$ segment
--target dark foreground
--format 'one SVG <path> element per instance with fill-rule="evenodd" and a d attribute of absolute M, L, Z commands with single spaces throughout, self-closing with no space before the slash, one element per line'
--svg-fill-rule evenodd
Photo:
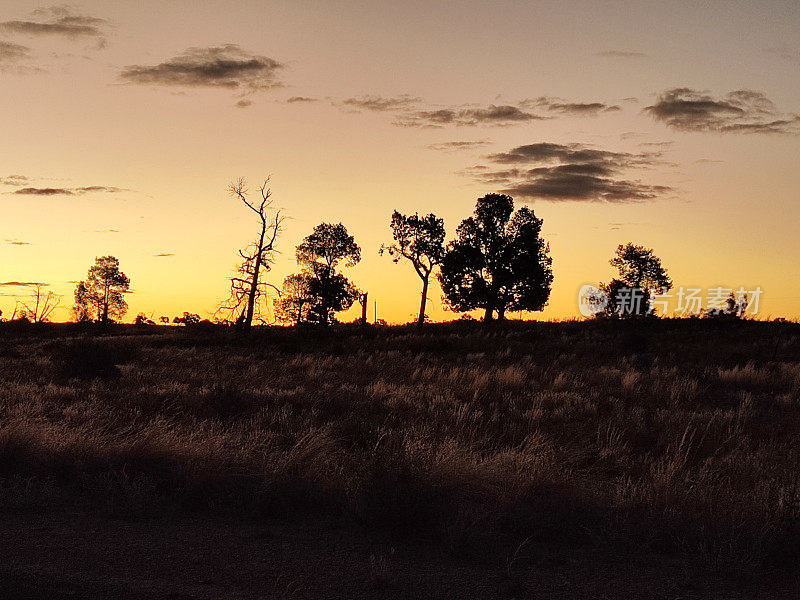
<path fill-rule="evenodd" d="M 637 324 L 614 323 L 512 324 L 488 328 L 470 323 L 431 327 L 423 336 L 407 329 L 340 329 L 333 332 L 264 330 L 242 339 L 222 330 L 123 327 L 103 333 L 60 327 L 21 329 L 0 324 L 0 598 L 797 598 L 800 551 L 800 328 L 796 324 L 660 321 Z"/>

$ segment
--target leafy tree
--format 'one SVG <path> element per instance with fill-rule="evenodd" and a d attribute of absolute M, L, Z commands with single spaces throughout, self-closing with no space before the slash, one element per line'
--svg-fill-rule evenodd
<path fill-rule="evenodd" d="M 157 324 L 144 313 L 139 313 L 134 320 L 134 324 L 144 326 L 154 325 Z"/>
<path fill-rule="evenodd" d="M 340 262 L 349 267 L 356 265 L 361 259 L 361 250 L 343 224 L 322 223 L 316 226 L 310 235 L 305 238 L 297 248 L 296 253 L 297 262 L 303 269 L 303 273 L 310 278 L 308 283 L 311 300 L 308 310 L 308 320 L 326 326 L 334 320 L 335 313 L 349 308 L 358 297 L 358 289 L 344 276 L 335 271 Z"/>
<path fill-rule="evenodd" d="M 309 310 L 314 299 L 311 288 L 314 278 L 307 273 L 298 273 L 287 276 L 284 280 L 280 296 L 274 300 L 277 319 L 281 322 L 299 325 L 303 322 L 308 320 Z"/>
<path fill-rule="evenodd" d="M 499 320 L 504 319 L 506 311 L 513 310 L 540 311 L 547 305 L 553 278 L 549 246 L 541 237 L 542 220 L 537 218 L 532 210 L 526 207 L 520 208 L 515 214 L 513 199 L 507 195 L 490 194 L 478 199 L 474 215 L 464 220 L 457 229 L 457 237 L 448 246 L 440 268 L 439 279 L 447 303 L 451 309 L 462 312 L 478 309 L 484 309 L 484 321 L 491 321 L 496 313 Z"/>
<path fill-rule="evenodd" d="M 197 314 L 192 313 L 185 311 L 181 317 L 174 317 L 173 323 L 178 324 L 182 324 L 186 326 L 196 325 L 201 322 L 201 317 Z"/>
<path fill-rule="evenodd" d="M 393 257 L 393 261 L 397 263 L 403 258 L 409 261 L 422 281 L 421 303 L 417 322 L 419 327 L 424 325 L 428 290 L 430 276 L 434 269 L 442 262 L 445 252 L 444 243 L 445 234 L 444 221 L 433 214 L 420 217 L 417 213 L 406 216 L 394 210 L 391 221 L 391 226 L 394 244 L 381 246 L 381 253 L 386 252 Z"/>
<path fill-rule="evenodd" d="M 89 269 L 86 280 L 78 283 L 74 293 L 75 305 L 72 311 L 77 321 L 96 320 L 104 324 L 115 318 L 123 317 L 128 307 L 123 295 L 128 293 L 130 288 L 130 280 L 119 268 L 119 260 L 112 256 L 104 256 L 95 259 L 95 264 Z"/>
<path fill-rule="evenodd" d="M 159 320 L 163 325 L 167 325 L 169 322 L 169 317 L 165 316 L 161 316 L 160 315 Z"/>
<path fill-rule="evenodd" d="M 261 275 L 270 269 L 276 252 L 275 243 L 280 232 L 283 219 L 279 210 L 272 213 L 271 191 L 268 187 L 269 177 L 259 189 L 260 197 L 254 201 L 250 199 L 245 180 L 242 177 L 228 187 L 229 194 L 238 199 L 249 209 L 257 215 L 258 231 L 255 240 L 239 252 L 241 261 L 237 268 L 237 274 L 230 279 L 231 285 L 229 298 L 219 306 L 218 313 L 227 313 L 238 326 L 246 329 L 251 327 L 254 318 L 264 321 L 260 309 L 263 304 L 261 300 L 266 294 L 266 289 L 270 287 L 277 290 L 274 285 L 262 281 Z"/>
<path fill-rule="evenodd" d="M 609 299 L 605 312 L 622 316 L 640 316 L 652 313 L 653 308 L 650 301 L 650 294 L 662 294 L 672 288 L 672 281 L 662 263 L 652 250 L 629 242 L 618 246 L 610 264 L 618 270 L 619 275 L 608 283 L 600 285 Z"/>

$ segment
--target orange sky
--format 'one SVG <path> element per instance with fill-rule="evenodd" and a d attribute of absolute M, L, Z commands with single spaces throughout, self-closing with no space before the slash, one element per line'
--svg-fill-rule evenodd
<path fill-rule="evenodd" d="M 275 202 L 289 217 L 278 247 L 282 253 L 268 279 L 277 284 L 295 269 L 294 247 L 319 221 L 343 222 L 361 245 L 363 261 L 346 273 L 378 303 L 378 317 L 397 323 L 410 320 L 418 306 L 419 281 L 411 268 L 377 255 L 381 243 L 388 242 L 391 210 L 433 212 L 445 219 L 449 238 L 479 196 L 503 189 L 533 189 L 527 197 L 512 193 L 544 219 L 544 235 L 550 243 L 555 276 L 550 306 L 536 318 L 576 317 L 578 288 L 613 276 L 608 262 L 617 244 L 632 241 L 655 249 L 679 287 L 762 287 L 760 315 L 800 318 L 800 267 L 796 231 L 800 216 L 800 122 L 800 5 L 794 2 L 570 2 L 243 2 L 88 2 L 66 9 L 30 2 L 6 0 L 0 9 L 0 207 L 0 283 L 45 282 L 70 306 L 74 281 L 84 277 L 95 256 L 114 254 L 133 283 L 128 320 L 138 313 L 173 316 L 186 310 L 208 316 L 225 294 L 237 251 L 255 232 L 250 213 L 224 192 L 229 181 L 244 175 L 253 185 L 270 173 Z M 512 149 L 547 143 L 564 150 L 536 160 L 500 162 Z M 584 168 L 603 167 L 587 193 L 577 181 L 557 179 L 558 167 Z M 0 284 L 0 307 L 7 318 L 28 288 Z M 453 317 L 442 309 L 438 285 L 432 288 L 430 314 L 436 320 Z M 467 141 L 482 143 L 454 150 L 441 144 Z M 594 159 L 579 158 L 584 150 L 598 151 Z M 81 190 L 98 185 L 120 191 Z"/>

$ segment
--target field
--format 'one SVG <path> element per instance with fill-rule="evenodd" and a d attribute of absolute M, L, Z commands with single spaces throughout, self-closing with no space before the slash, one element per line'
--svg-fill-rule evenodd
<path fill-rule="evenodd" d="M 800 326 L 793 323 L 707 320 L 495 324 L 462 322 L 429 326 L 422 334 L 405 327 L 338 327 L 329 331 L 270 328 L 239 337 L 227 329 L 117 326 L 104 333 L 61 324 L 22 328 L 0 323 L 0 584 L 9 598 L 794 598 L 800 579 Z"/>

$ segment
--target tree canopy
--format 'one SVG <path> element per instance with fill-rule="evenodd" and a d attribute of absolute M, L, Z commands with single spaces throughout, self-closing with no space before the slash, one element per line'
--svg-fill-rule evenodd
<path fill-rule="evenodd" d="M 124 298 L 124 294 L 128 293 L 130 288 L 130 279 L 119 269 L 119 260 L 112 256 L 103 256 L 95 259 L 95 263 L 88 271 L 86 280 L 80 281 L 77 285 L 74 293 L 75 303 L 73 310 L 76 320 L 96 320 L 102 323 L 106 323 L 113 319 L 122 318 L 127 311 L 128 306 Z"/>
<path fill-rule="evenodd" d="M 542 220 L 537 218 L 531 209 L 524 207 L 514 213 L 514 203 L 512 197 L 501 194 L 490 194 L 478 199 L 474 215 L 462 221 L 457 230 L 456 239 L 450 242 L 442 262 L 439 277 L 445 300 L 451 309 L 462 312 L 483 308 L 485 321 L 493 320 L 495 313 L 501 321 L 509 310 L 539 311 L 545 307 L 549 298 L 553 277 L 549 246 L 541 237 Z"/>

